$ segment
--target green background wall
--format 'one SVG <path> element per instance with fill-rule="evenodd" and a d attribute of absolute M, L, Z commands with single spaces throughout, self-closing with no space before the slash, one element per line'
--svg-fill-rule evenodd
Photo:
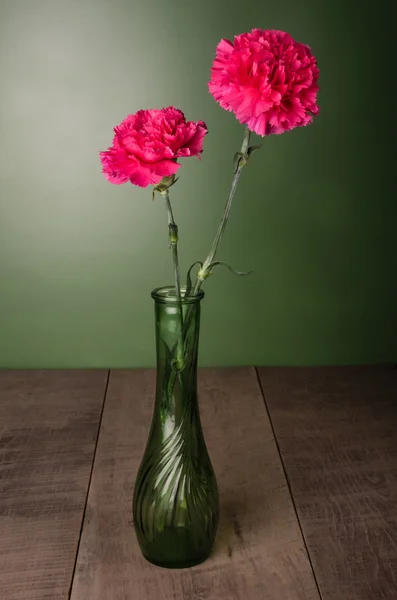
<path fill-rule="evenodd" d="M 205 119 L 209 129 L 202 161 L 185 159 L 178 184 L 171 192 L 179 229 L 183 272 L 195 260 L 204 258 L 216 229 L 231 180 L 231 159 L 240 145 L 243 130 L 232 115 L 219 108 L 206 89 L 217 41 L 256 27 L 283 29 L 312 47 L 321 69 L 321 113 L 314 125 L 267 139 L 243 174 L 220 256 L 238 269 L 256 269 L 251 277 L 242 280 L 220 270 L 205 285 L 201 346 L 201 365 L 366 363 L 396 360 L 397 252 L 396 219 L 390 174 L 394 167 L 395 100 L 391 85 L 393 66 L 391 16 L 380 2 L 372 12 L 364 2 L 291 0 L 281 2 L 189 0 L 1 0 L 0 5 L 0 289 L 0 367 L 125 367 L 154 365 L 154 330 L 151 288 L 172 282 L 171 256 L 168 249 L 165 211 L 160 197 L 153 204 L 150 190 L 109 184 L 102 176 L 97 152 L 110 144 L 113 126 L 137 109 L 175 104 L 183 109 L 188 119 Z"/>

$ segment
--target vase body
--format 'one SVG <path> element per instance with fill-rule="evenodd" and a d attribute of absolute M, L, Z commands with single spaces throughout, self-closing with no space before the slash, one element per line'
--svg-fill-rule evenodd
<path fill-rule="evenodd" d="M 197 392 L 197 361 L 200 321 L 200 303 L 204 295 L 201 291 L 197 296 L 182 298 L 182 307 L 177 303 L 174 287 L 154 289 L 152 296 L 155 302 L 155 312 L 157 371 L 155 406 L 148 441 L 135 483 L 133 503 L 134 525 L 141 550 L 146 559 L 159 566 L 170 568 L 180 568 L 189 567 L 204 561 L 210 554 L 215 538 L 219 514 L 218 491 L 215 477 L 204 439 L 200 419 Z M 184 326 L 181 339 L 181 308 Z M 183 355 L 182 363 L 175 360 Z"/>

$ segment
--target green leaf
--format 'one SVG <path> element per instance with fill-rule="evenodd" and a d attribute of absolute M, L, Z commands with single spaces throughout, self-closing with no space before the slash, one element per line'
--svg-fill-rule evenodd
<path fill-rule="evenodd" d="M 170 183 L 169 187 L 173 186 L 179 179 L 179 177 L 175 177 L 175 175 L 171 176 L 173 177 L 173 179 L 172 183 Z"/>
<path fill-rule="evenodd" d="M 200 268 L 202 268 L 203 264 L 201 261 L 196 261 L 196 262 L 192 264 L 188 271 L 187 276 L 187 282 L 186 286 L 185 297 L 189 296 L 192 288 L 191 271 L 194 266 L 198 264 L 200 265 Z"/>
<path fill-rule="evenodd" d="M 258 149 L 262 148 L 263 144 L 259 144 L 261 145 L 254 145 L 249 147 L 247 152 L 248 156 L 249 157 L 252 153 L 254 151 Z"/>
<path fill-rule="evenodd" d="M 163 193 L 176 183 L 180 177 L 176 177 L 174 173 L 173 175 L 169 176 L 165 176 L 153 189 L 153 201 L 155 196 L 155 192 Z"/>
<path fill-rule="evenodd" d="M 244 272 L 238 271 L 234 269 L 229 265 L 226 263 L 222 261 L 216 261 L 211 264 L 208 268 L 211 269 L 214 267 L 219 265 L 227 267 L 232 273 L 238 276 L 246 276 L 252 273 L 253 271 L 254 270 L 247 271 L 249 272 Z"/>

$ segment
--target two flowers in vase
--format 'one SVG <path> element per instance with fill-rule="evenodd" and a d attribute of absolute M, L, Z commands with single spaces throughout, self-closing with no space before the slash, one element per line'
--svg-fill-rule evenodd
<path fill-rule="evenodd" d="M 172 106 L 166 108 L 141 110 L 128 116 L 115 128 L 112 145 L 100 154 L 104 175 L 113 184 L 131 183 L 141 187 L 153 186 L 153 198 L 157 192 L 163 197 L 167 214 L 169 238 L 173 261 L 174 281 L 172 286 L 156 289 L 151 293 L 155 301 L 157 369 L 156 400 L 149 438 L 135 485 L 133 508 L 135 529 L 142 552 L 147 559 L 158 565 L 168 567 L 187 567 L 201 562 L 209 556 L 215 538 L 219 513 L 217 484 L 202 432 L 197 399 L 197 359 L 201 301 L 204 294 L 201 287 L 217 266 L 225 266 L 238 275 L 247 275 L 216 259 L 240 176 L 253 151 L 261 146 L 250 145 L 251 132 L 264 137 L 289 131 L 309 124 L 318 113 L 317 97 L 319 72 L 315 58 L 307 45 L 296 42 L 288 33 L 277 30 L 255 30 L 236 36 L 233 41 L 222 39 L 217 46 L 209 83 L 209 91 L 222 108 L 233 113 L 244 128 L 242 147 L 235 153 L 232 183 L 222 217 L 206 260 L 194 263 L 188 271 L 186 285 L 181 285 L 178 250 L 178 229 L 171 204 L 170 189 L 176 182 L 181 158 L 198 157 L 202 154 L 204 139 L 208 131 L 204 121 L 187 121 L 182 111 Z M 195 267 L 196 271 L 194 284 L 191 277 Z"/>

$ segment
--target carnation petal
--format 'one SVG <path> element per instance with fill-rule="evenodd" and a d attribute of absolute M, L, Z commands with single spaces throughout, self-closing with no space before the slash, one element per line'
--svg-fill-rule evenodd
<path fill-rule="evenodd" d="M 108 181 L 113 184 L 118 185 L 124 184 L 128 181 L 128 177 L 125 174 L 118 171 L 114 171 L 109 167 L 104 167 L 103 169 L 103 173 Z"/>
<path fill-rule="evenodd" d="M 208 132 L 206 125 L 201 121 L 200 124 L 196 127 L 193 135 L 186 145 L 190 151 L 190 155 L 196 156 L 202 153 L 203 145 L 203 141 L 205 136 Z"/>
<path fill-rule="evenodd" d="M 175 159 L 180 156 L 196 156 L 202 152 L 203 139 L 207 131 L 204 121 L 191 121 L 187 122 L 182 111 L 174 107 L 170 106 L 162 109 L 139 110 L 135 115 L 130 115 L 114 128 L 115 133 L 112 146 L 100 154 L 104 175 L 111 183 L 120 184 L 130 182 L 141 187 L 146 187 L 151 184 L 155 185 L 160 182 L 163 177 L 175 174 L 181 166 Z"/>
<path fill-rule="evenodd" d="M 180 166 L 180 165 L 172 161 L 164 161 L 154 164 L 146 164 L 142 163 L 140 164 L 136 163 L 130 173 L 129 178 L 130 182 L 141 187 L 146 187 L 149 185 L 155 185 L 161 181 L 166 176 L 176 173 Z"/>
<path fill-rule="evenodd" d="M 254 132 L 263 137 L 266 133 L 268 124 L 268 117 L 267 113 L 263 113 L 257 117 L 253 117 L 246 122 L 250 130 Z"/>
<path fill-rule="evenodd" d="M 308 109 L 314 115 L 318 114 L 317 97 L 318 86 L 317 81 L 319 73 L 315 59 L 308 46 L 297 42 L 287 33 L 279 30 L 266 30 L 254 29 L 250 32 L 235 36 L 234 41 L 222 40 L 217 47 L 216 56 L 211 69 L 211 76 L 208 86 L 210 92 L 223 109 L 234 112 L 239 121 L 247 124 L 250 129 L 262 136 L 286 131 L 298 126 L 303 126 L 311 122 L 312 118 L 307 116 Z"/>
<path fill-rule="evenodd" d="M 219 43 L 217 47 L 218 52 L 223 54 L 228 55 L 233 53 L 233 45 L 230 40 L 222 39 Z"/>
<path fill-rule="evenodd" d="M 114 154 L 112 147 L 108 151 L 100 152 L 100 159 L 103 167 L 102 171 L 105 176 L 108 180 L 110 182 L 117 185 L 120 185 L 128 181 L 128 177 L 123 170 L 118 169 L 117 164 L 113 159 Z"/>
<path fill-rule="evenodd" d="M 181 165 L 175 161 L 171 160 L 165 160 L 167 161 L 162 161 L 151 166 L 153 167 L 155 175 L 160 176 L 160 180 L 166 176 L 170 176 L 176 173 L 180 169 Z"/>

